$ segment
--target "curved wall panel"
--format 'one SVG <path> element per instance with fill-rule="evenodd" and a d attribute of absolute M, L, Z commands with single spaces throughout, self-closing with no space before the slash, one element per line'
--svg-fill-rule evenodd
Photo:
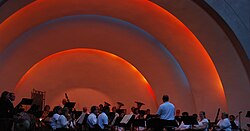
<path fill-rule="evenodd" d="M 91 49 L 72 49 L 57 53 L 47 57 L 36 64 L 24 75 L 17 85 L 15 90 L 16 94 L 19 98 L 18 102 L 24 97 L 29 97 L 32 88 L 39 90 L 46 91 L 46 103 L 52 106 L 56 106 L 60 102 L 63 97 L 65 92 L 69 92 L 68 97 L 69 95 L 71 101 L 76 100 L 78 105 L 86 103 L 94 105 L 95 104 L 97 105 L 106 101 L 110 103 L 116 103 L 117 101 L 121 101 L 125 104 L 125 108 L 129 110 L 131 106 L 135 106 L 134 101 L 140 101 L 145 103 L 144 108 L 150 108 L 155 112 L 158 106 L 155 100 L 155 96 L 150 86 L 143 76 L 139 73 L 137 69 L 119 57 L 103 51 Z M 91 105 L 84 105 L 89 107 L 89 110 Z M 86 89 L 80 92 L 80 89 Z M 82 106 L 77 108 L 81 110 Z M 86 94 L 92 92 L 94 94 Z M 82 97 L 82 101 L 78 99 Z M 82 92 L 87 91 L 89 92 Z M 98 102 L 100 103 L 93 103 Z"/>
<path fill-rule="evenodd" d="M 8 87 L 14 87 L 17 82 L 24 73 L 36 63 L 47 56 L 63 50 L 80 47 L 87 48 L 99 49 L 113 53 L 125 59 L 139 69 L 149 82 L 157 96 L 159 104 L 161 101 L 161 97 L 163 92 L 167 93 L 171 96 L 177 107 L 182 109 L 184 108 L 190 111 L 194 111 L 194 107 L 192 95 L 186 78 L 183 72 L 177 63 L 166 49 L 156 40 L 148 34 L 134 26 L 125 22 L 106 17 L 94 16 L 74 16 L 72 17 L 67 17 L 52 21 L 33 29 L 29 32 L 25 33 L 10 46 L 2 55 L 3 56 L 2 61 L 2 74 L 9 74 L 9 72 L 14 70 L 16 71 L 9 76 L 9 81 L 1 81 Z M 21 61 L 15 61 L 17 60 L 23 60 Z"/>
<path fill-rule="evenodd" d="M 0 42 L 2 51 L 4 51 L 9 44 L 19 37 L 18 36 L 32 28 L 49 20 L 61 17 L 79 14 L 94 14 L 108 16 L 123 20 L 133 24 L 144 30 L 160 41 L 163 46 L 169 50 L 179 63 L 186 75 L 190 85 L 195 104 L 196 110 L 209 110 L 210 115 L 219 105 L 226 109 L 226 102 L 222 85 L 215 67 L 209 56 L 201 44 L 189 30 L 184 25 L 168 12 L 148 1 L 121 1 L 109 0 L 104 3 L 93 1 L 76 1 L 72 2 L 66 1 L 62 1 L 58 3 L 55 1 L 37 1 L 29 5 L 21 10 L 1 24 L 0 29 L 0 35 L 4 36 L 5 39 Z M 150 73 L 141 66 L 136 67 L 148 80 L 151 85 L 150 81 L 154 81 L 157 79 L 161 79 L 159 85 L 164 84 L 165 80 L 160 77 L 157 77 L 150 79 L 148 77 Z M 173 90 L 177 90 L 176 95 L 172 96 L 174 101 L 179 101 L 178 92 L 179 86 L 174 85 L 170 88 Z M 154 86 L 152 85 L 153 89 L 164 90 L 165 86 Z M 158 95 L 156 91 L 157 99 L 160 103 L 160 98 L 162 94 L 161 90 Z M 134 65 L 135 65 L 131 60 L 125 59 L 127 60 Z M 65 34 L 60 37 L 67 38 Z M 183 100 L 184 96 L 179 95 Z M 209 91 L 204 92 L 204 88 Z M 130 48 L 135 48 L 135 46 L 131 46 Z M 36 15 L 32 13 L 36 11 Z M 19 21 L 18 25 L 15 21 Z M 48 37 L 52 41 L 52 37 Z M 45 39 L 37 39 L 41 41 Z M 118 48 L 121 46 L 114 46 Z M 205 98 L 212 98 L 208 100 Z M 49 13 L 50 15 L 44 16 Z M 32 19 L 32 22 L 28 21 Z M 203 104 L 205 101 L 206 105 Z"/>

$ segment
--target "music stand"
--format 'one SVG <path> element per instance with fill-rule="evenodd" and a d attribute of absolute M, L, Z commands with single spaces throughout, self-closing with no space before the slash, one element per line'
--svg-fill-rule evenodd
<path fill-rule="evenodd" d="M 75 114 L 75 119 L 77 119 L 81 116 L 82 112 L 83 111 L 73 111 L 73 114 Z M 86 114 L 85 113 L 85 115 L 86 115 Z"/>
<path fill-rule="evenodd" d="M 69 108 L 70 109 L 74 108 L 74 107 L 76 103 L 74 102 L 68 102 L 63 106 Z"/>
<path fill-rule="evenodd" d="M 151 118 L 146 121 L 147 127 L 148 128 L 154 128 L 155 129 L 161 126 L 161 122 L 160 118 L 151 117 Z"/>
<path fill-rule="evenodd" d="M 25 105 L 32 105 L 33 99 L 26 98 L 22 98 L 21 102 L 18 104 Z"/>
<path fill-rule="evenodd" d="M 184 116 L 186 117 L 182 117 L 182 120 L 185 125 L 189 125 L 193 126 L 194 125 L 198 125 L 198 121 L 197 121 L 196 117 L 192 116 Z"/>
<path fill-rule="evenodd" d="M 120 123 L 122 119 L 122 117 L 117 117 L 114 124 L 114 128 L 115 126 L 117 131 L 118 129 L 118 127 L 125 127 L 125 124 Z"/>
<path fill-rule="evenodd" d="M 134 119 L 132 123 L 133 123 L 133 127 L 137 127 L 139 131 L 139 127 L 145 127 L 145 120 L 143 119 Z"/>
<path fill-rule="evenodd" d="M 130 115 L 125 115 L 120 122 L 121 127 L 125 127 L 125 129 L 128 128 L 130 128 L 133 121 L 135 117 L 134 115 L 128 114 Z"/>

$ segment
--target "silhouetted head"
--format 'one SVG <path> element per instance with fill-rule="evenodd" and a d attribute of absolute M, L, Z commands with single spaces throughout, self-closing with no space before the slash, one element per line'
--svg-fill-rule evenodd
<path fill-rule="evenodd" d="M 15 101 L 15 97 L 16 98 L 14 93 L 12 92 L 10 93 L 9 94 L 9 98 L 11 101 Z"/>
<path fill-rule="evenodd" d="M 109 106 L 104 106 L 102 112 L 103 112 L 107 114 L 109 114 L 110 110 Z"/>
<path fill-rule="evenodd" d="M 61 114 L 61 111 L 62 107 L 60 106 L 55 106 L 53 110 L 53 113 L 56 114 Z"/>
<path fill-rule="evenodd" d="M 168 102 L 169 100 L 169 96 L 168 95 L 164 95 L 162 98 L 163 102 Z"/>
<path fill-rule="evenodd" d="M 45 105 L 44 110 L 45 111 L 50 111 L 50 106 L 49 105 Z"/>
<path fill-rule="evenodd" d="M 234 115 L 230 115 L 229 117 L 230 121 L 234 121 L 235 120 L 235 116 Z"/>
<path fill-rule="evenodd" d="M 97 106 L 92 106 L 91 109 L 91 113 L 97 114 L 98 110 Z"/>
<path fill-rule="evenodd" d="M 221 115 L 222 120 L 223 119 L 228 118 L 228 114 L 225 112 L 224 111 Z"/>
<path fill-rule="evenodd" d="M 189 116 L 189 113 L 187 112 L 182 112 L 182 116 Z"/>
<path fill-rule="evenodd" d="M 83 107 L 83 112 L 86 113 L 87 111 L 87 107 Z"/>
<path fill-rule="evenodd" d="M 3 100 L 9 99 L 9 92 L 7 91 L 3 91 L 1 95 L 1 99 L 5 99 Z"/>

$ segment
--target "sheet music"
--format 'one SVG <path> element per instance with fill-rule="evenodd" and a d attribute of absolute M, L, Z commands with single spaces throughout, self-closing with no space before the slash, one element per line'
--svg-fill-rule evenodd
<path fill-rule="evenodd" d="M 125 115 L 121 121 L 120 123 L 122 123 L 127 124 L 133 115 L 131 114 L 127 115 Z"/>

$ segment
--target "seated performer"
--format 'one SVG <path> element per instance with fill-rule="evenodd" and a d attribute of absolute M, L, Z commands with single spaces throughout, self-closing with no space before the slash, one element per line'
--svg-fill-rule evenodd
<path fill-rule="evenodd" d="M 199 118 L 198 125 L 194 125 L 194 129 L 199 130 L 208 131 L 209 122 L 205 115 L 205 112 L 204 111 L 200 111 L 199 116 Z"/>
<path fill-rule="evenodd" d="M 183 121 L 179 124 L 179 127 L 174 130 L 186 130 L 191 128 L 190 125 L 185 125 Z M 182 119 L 189 116 L 188 112 L 183 112 L 181 117 Z"/>
<path fill-rule="evenodd" d="M 50 124 L 53 130 L 56 130 L 56 123 L 58 120 L 60 115 L 58 114 L 61 114 L 62 107 L 60 106 L 56 106 L 55 108 L 54 106 L 53 113 L 54 113 L 52 118 L 51 119 L 51 123 Z"/>
<path fill-rule="evenodd" d="M 89 130 L 91 131 L 95 131 L 96 130 L 97 118 L 98 111 L 98 107 L 94 106 L 91 107 L 91 112 L 87 119 L 87 125 L 89 126 Z"/>
<path fill-rule="evenodd" d="M 178 125 L 180 125 L 182 121 L 181 118 L 181 114 L 180 116 L 181 112 L 180 109 L 177 109 L 175 115 L 175 119 L 178 123 Z"/>
<path fill-rule="evenodd" d="M 61 111 L 61 113 L 56 123 L 56 130 L 65 130 L 69 128 L 69 125 L 68 127 L 69 124 L 69 120 L 68 122 L 67 117 L 69 114 L 69 109 L 66 107 L 64 107 Z"/>
<path fill-rule="evenodd" d="M 112 112 L 110 114 L 110 125 L 113 126 L 114 125 L 116 120 L 119 116 L 119 115 L 116 110 L 116 109 L 115 105 L 113 108 L 112 106 Z"/>
<path fill-rule="evenodd" d="M 151 117 L 150 110 L 151 109 L 147 109 L 146 112 L 145 116 L 144 114 L 144 119 L 146 120 L 150 118 Z"/>
<path fill-rule="evenodd" d="M 239 123 L 240 122 L 236 121 L 236 117 L 234 115 L 230 115 L 229 118 L 231 125 L 231 126 L 233 130 L 237 130 L 238 129 L 238 125 Z"/>
<path fill-rule="evenodd" d="M 108 106 L 104 106 L 103 109 L 102 113 L 98 116 L 97 125 L 98 123 L 99 129 L 100 130 L 108 130 L 108 115 L 107 117 L 108 113 L 109 115 L 110 109 Z"/>
<path fill-rule="evenodd" d="M 228 114 L 224 112 L 224 113 L 221 114 L 221 119 L 217 124 L 217 126 L 220 128 L 217 130 L 231 131 L 231 124 L 229 119 L 228 118 Z"/>

